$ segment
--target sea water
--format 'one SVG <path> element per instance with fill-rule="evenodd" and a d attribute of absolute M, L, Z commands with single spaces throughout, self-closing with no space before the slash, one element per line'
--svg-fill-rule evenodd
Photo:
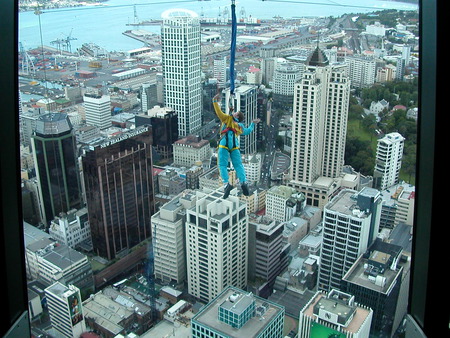
<path fill-rule="evenodd" d="M 217 17 L 232 5 L 230 0 L 192 1 L 144 0 L 110 0 L 95 6 L 89 6 L 43 10 L 39 16 L 32 11 L 19 12 L 18 39 L 24 49 L 36 48 L 42 45 L 52 46 L 52 41 L 70 38 L 71 51 L 74 51 L 85 43 L 94 43 L 109 51 L 125 51 L 142 47 L 143 43 L 122 34 L 127 30 L 136 29 L 143 29 L 151 33 L 160 34 L 160 25 L 140 26 L 129 26 L 133 23 L 153 19 L 160 20 L 162 12 L 171 8 L 183 8 L 192 10 L 204 17 Z M 242 0 L 235 1 L 237 18 L 244 14 L 259 19 L 270 19 L 276 16 L 287 18 L 302 17 L 314 17 L 339 16 L 350 13 L 366 13 L 384 9 L 417 10 L 418 5 L 405 2 L 374 0 L 325 0 L 313 1 L 291 0 Z"/>

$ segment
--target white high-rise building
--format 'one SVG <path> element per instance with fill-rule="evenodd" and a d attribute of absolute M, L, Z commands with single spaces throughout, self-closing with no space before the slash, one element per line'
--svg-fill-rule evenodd
<path fill-rule="evenodd" d="M 401 167 L 404 147 L 404 138 L 401 134 L 394 132 L 386 135 L 382 138 L 378 140 L 375 166 L 374 171 L 374 179 L 375 187 L 381 190 L 384 190 L 398 183 L 399 181 L 399 175 Z"/>
<path fill-rule="evenodd" d="M 257 118 L 257 87 L 252 85 L 243 85 L 236 88 L 234 92 L 234 96 L 232 102 L 234 111 L 241 111 L 244 115 L 244 119 L 243 123 L 247 126 L 255 119 Z M 252 154 L 256 153 L 257 147 L 257 134 L 256 130 L 257 126 L 255 124 L 253 132 L 248 135 L 241 135 L 239 140 L 240 146 L 240 150 L 242 154 Z M 230 94 L 230 90 L 229 88 L 224 91 L 225 93 L 225 113 L 229 113 Z"/>
<path fill-rule="evenodd" d="M 291 100 L 294 92 L 295 84 L 300 80 L 304 66 L 303 64 L 299 63 L 285 61 L 283 62 L 277 62 L 274 73 L 273 78 L 273 93 L 279 95 L 286 96 L 290 96 Z"/>
<path fill-rule="evenodd" d="M 226 84 L 227 78 L 227 59 L 224 55 L 224 57 L 214 59 L 213 64 L 213 76 L 217 79 L 219 88 L 224 88 Z"/>
<path fill-rule="evenodd" d="M 293 186 L 299 187 L 312 185 L 320 177 L 335 178 L 340 176 L 343 170 L 350 89 L 350 82 L 345 73 L 345 65 L 329 65 L 323 52 L 318 47 L 310 57 L 302 78 L 295 86 L 293 108 L 290 179 Z"/>
<path fill-rule="evenodd" d="M 62 335 L 62 337 L 79 337 L 86 332 L 86 327 L 81 299 L 80 290 L 73 285 L 67 286 L 59 282 L 57 282 L 45 289 L 48 309 L 52 327 Z"/>
<path fill-rule="evenodd" d="M 352 86 L 360 88 L 366 88 L 371 86 L 375 83 L 376 69 L 376 61 L 373 57 L 369 57 L 360 55 L 356 55 L 354 56 L 349 56 L 345 58 L 345 62 L 347 66 L 348 75 L 352 83 Z"/>
<path fill-rule="evenodd" d="M 161 41 L 162 59 L 164 83 L 164 100 L 165 106 L 170 107 L 178 114 L 178 131 L 180 138 L 194 133 L 201 128 L 202 118 L 201 65 L 201 42 L 200 23 L 198 14 L 192 11 L 183 9 L 170 9 L 162 13 Z"/>
<path fill-rule="evenodd" d="M 223 193 L 222 188 L 215 190 L 196 190 L 196 202 L 194 206 L 186 210 L 186 249 L 188 284 L 188 293 L 193 296 L 203 301 L 208 302 L 212 300 L 228 286 L 243 288 L 247 285 L 248 227 L 248 217 L 246 209 L 246 203 L 241 201 L 233 192 L 227 199 L 222 199 Z"/>
<path fill-rule="evenodd" d="M 185 232 L 185 209 L 195 204 L 195 194 L 186 191 L 177 196 L 167 203 L 162 206 L 151 218 L 152 224 L 153 250 L 154 254 L 154 269 L 155 277 L 165 282 L 183 283 L 186 278 Z"/>
<path fill-rule="evenodd" d="M 84 103 L 85 111 L 86 124 L 99 127 L 101 129 L 106 129 L 112 126 L 111 118 L 111 100 L 109 95 L 105 95 L 93 93 L 86 93 L 83 98 Z"/>
<path fill-rule="evenodd" d="M 378 232 L 382 206 L 382 198 L 381 194 L 378 190 L 371 188 L 365 188 L 359 192 L 347 189 L 343 190 L 328 203 L 324 209 L 323 226 L 323 240 L 321 254 L 321 261 L 319 273 L 318 289 L 326 291 L 333 289 L 340 289 L 341 280 L 358 258 L 363 254 L 376 238 Z"/>

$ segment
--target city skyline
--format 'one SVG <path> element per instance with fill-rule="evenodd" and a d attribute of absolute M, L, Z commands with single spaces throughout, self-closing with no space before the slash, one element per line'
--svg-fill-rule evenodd
<path fill-rule="evenodd" d="M 309 69 L 310 75 L 305 76 L 304 79 L 312 79 L 316 76 L 320 79 L 319 83 L 327 84 L 327 83 L 331 86 L 336 85 L 334 89 L 318 89 L 317 92 L 323 91 L 325 97 L 325 92 L 329 91 L 330 97 L 332 96 L 335 98 L 333 102 L 340 102 L 333 107 L 323 108 L 327 106 L 326 100 L 322 101 L 316 103 L 317 107 L 315 112 L 320 112 L 321 116 L 320 118 L 321 122 L 318 124 L 331 126 L 333 123 L 337 123 L 341 128 L 334 134 L 329 133 L 324 131 L 313 131 L 318 135 L 325 138 L 325 136 L 330 135 L 334 135 L 334 137 L 329 137 L 330 142 L 326 142 L 316 141 L 315 145 L 327 145 L 326 150 L 327 151 L 323 150 L 317 146 L 317 148 L 313 150 L 319 154 L 320 154 L 320 161 L 318 158 L 316 162 L 320 167 L 329 168 L 325 169 L 311 170 L 311 172 L 316 173 L 320 173 L 324 176 L 328 178 L 335 178 L 339 177 L 342 173 L 344 169 L 344 150 L 345 134 L 347 114 L 346 108 L 347 109 L 350 92 L 350 85 L 348 80 L 345 76 L 343 70 L 338 68 L 339 70 L 334 73 L 328 69 L 323 72 L 327 75 L 324 75 L 322 79 L 320 72 L 322 67 L 325 67 L 327 62 L 325 58 L 321 60 L 321 51 L 318 47 L 315 51 L 313 49 L 313 60 L 315 52 L 317 57 L 315 60 L 320 63 L 312 64 L 309 65 L 315 67 L 314 69 Z M 205 284 L 206 276 L 208 274 L 207 270 L 202 272 L 201 264 L 195 268 L 194 264 L 189 263 L 194 259 L 197 259 L 201 261 L 202 251 L 200 250 L 197 252 L 192 252 L 192 257 L 187 259 L 187 279 L 186 279 L 189 292 L 193 296 L 206 302 L 211 301 L 217 294 L 221 292 L 225 284 L 229 284 L 228 282 L 223 285 L 219 283 L 220 281 L 216 284 L 213 283 L 213 281 L 209 281 L 209 284 Z M 246 276 L 245 279 L 242 274 L 247 274 L 242 271 L 247 270 L 246 266 L 248 262 L 243 263 L 248 258 L 243 258 L 238 255 L 239 262 L 242 261 L 242 268 L 237 268 L 241 272 L 241 276 L 234 275 L 236 271 L 231 272 L 227 269 L 228 273 L 224 274 L 229 278 L 231 278 L 236 281 L 230 284 L 234 284 L 240 284 L 236 286 L 242 288 L 247 284 Z M 195 222 L 192 221 L 193 217 L 199 217 L 198 211 L 204 207 L 198 206 L 195 212 L 191 210 L 187 212 L 188 221 L 186 224 L 186 233 L 191 232 L 191 233 L 198 232 L 199 228 L 195 228 L 194 224 L 201 227 L 202 222 L 199 220 Z M 118 245 L 116 251 L 112 254 L 110 254 L 114 251 L 110 248 L 103 252 L 101 256 L 111 259 L 115 257 L 115 255 L 120 254 L 122 250 L 129 249 L 131 246 L 116 243 L 114 246 Z M 123 134 L 119 137 L 120 141 L 114 141 L 114 135 L 108 142 L 107 140 L 108 145 L 100 146 L 103 149 L 107 149 L 111 145 L 120 145 L 127 140 L 127 132 L 123 132 Z M 292 136 L 292 148 L 294 149 L 296 144 L 293 140 L 305 130 L 298 126 L 302 125 L 300 123 L 296 125 L 294 121 L 293 128 L 294 133 Z M 332 123 L 326 123 L 325 113 L 327 110 L 328 109 L 329 116 L 333 115 L 330 113 L 336 114 Z M 148 232 L 142 236 L 135 236 L 141 239 L 135 243 L 140 243 L 142 239 L 151 237 L 149 227 L 146 226 Z M 211 251 L 213 256 L 217 254 L 221 257 L 224 259 L 234 259 L 232 255 L 228 257 L 220 256 L 222 251 L 218 250 L 216 251 Z M 86 197 L 88 201 L 90 195 L 97 189 L 89 187 L 86 190 Z M 146 169 L 145 176 L 149 177 L 153 176 L 149 169 Z M 106 137 L 110 137 L 113 135 L 113 131 L 109 131 L 105 128 L 104 133 L 111 133 Z M 297 154 L 302 152 L 302 150 L 296 150 L 292 150 L 292 154 Z M 222 201 L 218 198 L 218 202 L 211 202 L 214 204 L 224 203 L 227 201 Z M 98 147 L 94 144 L 89 144 L 86 149 L 94 147 Z M 294 116 L 296 114 L 301 115 L 299 110 L 294 109 Z M 241 249 L 247 245 L 244 244 L 238 244 L 237 246 Z M 291 160 L 302 162 L 294 157 L 296 156 L 291 156 Z M 110 152 L 104 156 L 105 162 L 107 157 L 111 157 Z M 220 277 L 220 273 L 216 274 L 218 275 L 213 276 L 213 280 Z M 213 226 L 207 222 L 206 227 L 209 229 Z M 308 181 L 305 182 L 309 184 L 315 180 L 312 178 Z M 210 210 L 207 206 L 208 212 L 213 212 L 211 211 L 215 209 L 212 206 Z M 210 196 L 214 195 L 214 192 L 208 192 L 207 195 Z M 92 168 L 86 171 L 92 173 L 95 171 Z M 171 95 L 167 95 L 167 87 L 164 89 L 166 97 Z M 90 149 L 84 155 L 88 154 L 94 150 Z M 359 189 L 362 187 L 356 184 L 354 187 Z M 180 125 L 182 129 L 187 129 L 185 123 L 184 127 Z M 94 217 L 94 213 L 91 212 L 91 217 L 97 218 L 97 216 Z M 92 224 L 90 225 L 94 228 L 99 225 Z M 295 103 L 299 96 L 293 101 L 295 108 Z M 96 244 L 97 250 L 100 248 L 98 243 Z M 159 250 L 165 249 L 164 245 L 163 247 L 159 247 Z M 101 137 L 105 137 L 105 134 L 100 133 Z M 336 145 L 333 144 L 334 141 L 339 141 Z M 316 206 L 324 207 L 323 205 L 317 204 Z M 150 168 L 152 165 L 151 158 L 150 160 Z M 329 166 L 323 165 L 330 162 Z M 161 269 L 165 264 L 160 264 Z M 150 211 L 147 215 L 153 215 Z M 338 123 L 336 121 L 340 119 L 342 120 Z M 296 170 L 295 168 L 291 167 L 291 170 Z M 243 255 L 241 251 L 241 255 L 247 256 L 246 252 L 244 255 Z M 256 147 L 255 150 L 249 152 L 251 153 L 256 151 Z M 330 155 L 328 157 L 327 152 L 329 151 Z M 336 189 L 333 193 L 338 193 Z M 212 221 L 208 217 L 208 222 Z M 358 254 L 362 254 L 364 250 L 363 250 Z M 207 239 L 211 236 L 208 234 Z M 197 258 L 193 257 L 198 254 Z M 336 89 L 336 93 L 332 91 Z M 314 178 L 318 178 L 317 174 Z M 231 273 L 232 277 L 228 277 Z M 128 150 L 125 150 L 126 155 Z M 324 161 L 324 158 L 329 159 Z M 128 205 L 128 202 L 123 205 Z M 306 83 L 300 82 L 304 85 Z M 87 166 L 83 168 L 88 169 Z M 139 173 L 136 177 L 141 175 Z M 197 192 L 198 195 L 202 193 Z M 312 199 L 308 200 L 310 203 Z M 244 227 L 247 228 L 248 224 Z M 238 86 L 239 89 L 242 86 Z M 338 184 L 342 184 L 343 181 Z M 116 194 L 120 196 L 120 193 Z M 218 192 L 218 196 L 221 194 Z M 153 196 L 149 197 L 153 199 Z M 231 197 L 232 200 L 235 197 Z M 330 202 L 332 199 L 330 196 Z M 373 239 L 373 233 L 371 238 Z M 109 237 L 107 235 L 103 237 Z M 105 252 L 109 252 L 106 255 Z M 332 119 L 330 116 L 330 121 Z M 204 274 L 202 278 L 202 273 Z M 311 113 L 314 114 L 314 111 Z M 119 175 L 119 172 L 116 173 Z M 191 220 L 189 220 L 190 216 Z M 193 245 L 194 247 L 197 245 Z M 320 138 L 316 139 L 319 140 Z M 156 267 L 156 260 L 155 265 Z M 183 274 L 179 275 L 182 276 Z M 87 121 L 87 115 L 86 118 Z"/>

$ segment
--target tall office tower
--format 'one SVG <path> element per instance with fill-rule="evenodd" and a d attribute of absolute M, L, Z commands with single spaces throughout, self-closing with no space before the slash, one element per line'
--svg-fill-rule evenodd
<path fill-rule="evenodd" d="M 360 55 L 356 55 L 354 56 L 348 56 L 345 58 L 345 62 L 347 65 L 348 76 L 351 80 L 352 86 L 359 88 L 367 88 L 371 86 L 375 83 L 376 67 L 376 61 L 373 57 L 369 57 Z"/>
<path fill-rule="evenodd" d="M 178 118 L 176 112 L 174 112 L 172 108 L 166 107 L 154 106 L 148 110 L 143 114 L 136 115 L 135 122 L 136 127 L 147 125 L 152 126 L 152 137 L 153 139 L 152 146 L 161 157 L 163 159 L 173 158 L 173 144 L 178 138 Z"/>
<path fill-rule="evenodd" d="M 111 119 L 111 100 L 109 95 L 103 95 L 100 93 L 86 93 L 83 97 L 85 112 L 86 124 L 99 127 L 101 129 L 105 129 L 111 127 L 112 124 Z"/>
<path fill-rule="evenodd" d="M 39 195 L 41 211 L 41 218 L 47 226 L 55 216 L 62 212 L 66 212 L 72 209 L 78 209 L 82 207 L 82 196 L 80 178 L 80 172 L 78 164 L 76 146 L 76 140 L 72 126 L 66 114 L 62 113 L 48 113 L 50 114 L 41 115 L 36 122 L 36 128 L 31 138 L 33 152 L 35 164 L 36 174 L 38 179 Z"/>
<path fill-rule="evenodd" d="M 409 283 L 411 266 L 410 255 L 406 252 L 404 253 L 402 247 L 388 242 L 385 242 L 378 238 L 368 250 L 365 255 L 361 256 L 343 278 L 342 288 L 344 292 L 354 295 L 357 302 L 373 309 L 373 316 L 371 332 L 377 336 L 382 337 L 393 337 L 397 329 L 407 313 Z"/>
<path fill-rule="evenodd" d="M 303 308 L 300 312 L 298 338 L 331 337 L 364 338 L 369 336 L 373 313 L 372 309 L 355 302 L 355 297 L 351 295 L 336 290 L 332 290 L 327 293 L 318 291 L 314 296 Z"/>
<path fill-rule="evenodd" d="M 243 288 L 247 285 L 248 219 L 245 203 L 239 200 L 238 196 L 230 195 L 225 201 L 222 197 L 223 193 L 222 189 L 216 190 L 196 191 L 196 205 L 186 211 L 186 250 L 188 273 L 188 293 L 206 302 L 211 301 L 228 286 L 232 285 L 239 288 Z"/>
<path fill-rule="evenodd" d="M 219 88 L 225 88 L 227 80 L 227 60 L 226 56 L 219 58 L 215 58 L 213 61 L 213 77 L 217 79 Z"/>
<path fill-rule="evenodd" d="M 358 258 L 363 254 L 376 238 L 378 233 L 382 204 L 382 197 L 378 190 L 370 188 L 365 188 L 359 192 L 347 189 L 343 190 L 328 203 L 324 209 L 323 228 L 323 240 L 319 273 L 318 289 L 328 291 L 332 289 L 340 289 L 341 284 L 341 280 Z"/>
<path fill-rule="evenodd" d="M 398 183 L 399 181 L 399 175 L 401 167 L 404 147 L 404 137 L 397 132 L 393 132 L 386 135 L 377 141 L 377 149 L 374 173 L 374 186 L 380 190 L 384 190 Z"/>
<path fill-rule="evenodd" d="M 72 285 L 67 286 L 58 282 L 46 288 L 45 291 L 50 319 L 53 328 L 64 337 L 72 338 L 73 337 L 79 337 L 87 331 L 83 312 L 83 308 L 81 300 L 80 290 L 76 287 Z"/>
<path fill-rule="evenodd" d="M 187 273 L 185 238 L 185 213 L 187 209 L 195 206 L 196 194 L 190 191 L 186 190 L 178 195 L 161 207 L 152 217 L 152 231 L 154 258 L 154 268 L 155 278 L 167 283 L 172 282 L 180 284 L 186 281 Z"/>
<path fill-rule="evenodd" d="M 340 176 L 343 171 L 349 99 L 350 93 L 350 82 L 345 73 L 345 65 L 329 65 L 324 54 L 318 47 L 309 57 L 302 79 L 295 86 L 293 111 L 290 179 L 293 186 L 307 189 L 320 177 L 335 178 Z M 307 204 L 315 205 L 311 201 Z"/>
<path fill-rule="evenodd" d="M 156 105 L 158 104 L 157 95 L 157 86 L 156 81 L 152 82 L 154 83 L 150 82 L 143 83 L 140 89 L 141 105 L 141 111 L 145 114 L 146 114 L 148 110 L 152 108 Z"/>
<path fill-rule="evenodd" d="M 154 212 L 153 183 L 151 148 L 151 132 L 149 127 L 144 126 L 86 149 L 82 157 L 82 161 L 87 204 L 93 245 L 96 254 L 109 260 L 115 258 L 151 236 L 150 229 L 151 216 Z"/>
<path fill-rule="evenodd" d="M 192 323 L 191 336 L 195 338 L 206 337 L 215 337 L 219 338 L 238 337 L 254 338 L 259 337 L 283 337 L 283 332 L 285 311 L 284 307 L 263 298 L 259 297 L 235 287 L 230 286 L 224 290 L 200 310 L 192 319 Z"/>
<path fill-rule="evenodd" d="M 405 73 L 406 62 L 404 58 L 398 58 L 397 60 L 395 74 L 395 79 L 400 81 L 403 80 L 403 75 L 404 77 Z"/>
<path fill-rule="evenodd" d="M 274 74 L 275 68 L 277 64 L 277 58 L 273 57 L 263 57 L 261 62 L 262 78 L 262 83 L 266 85 L 270 85 L 272 83 Z"/>
<path fill-rule="evenodd" d="M 402 46 L 402 54 L 401 58 L 405 61 L 405 65 L 408 65 L 411 59 L 411 46 L 407 45 L 403 45 L 405 46 Z"/>
<path fill-rule="evenodd" d="M 254 280 L 258 278 L 272 285 L 278 275 L 288 267 L 290 259 L 289 252 L 291 246 L 283 242 L 283 237 L 284 223 L 264 218 L 261 219 L 251 219 L 249 222 L 249 280 Z"/>
<path fill-rule="evenodd" d="M 257 118 L 257 102 L 258 97 L 257 92 L 257 87 L 250 85 L 241 85 L 235 89 L 234 96 L 232 102 L 234 111 L 241 111 L 244 115 L 244 123 L 247 127 L 251 122 L 251 121 Z M 257 123 L 253 132 L 246 136 L 242 135 L 240 137 L 240 150 L 242 154 L 252 154 L 256 153 L 257 147 L 257 134 L 256 130 L 258 126 Z M 224 97 L 225 101 L 223 106 L 225 107 L 224 112 L 229 114 L 230 100 L 230 90 L 226 88 Z"/>
<path fill-rule="evenodd" d="M 201 128 L 202 118 L 201 68 L 201 37 L 199 16 L 193 11 L 182 9 L 170 9 L 162 13 L 161 41 L 162 59 L 164 83 L 164 98 L 165 106 L 173 108 L 178 115 L 178 127 L 179 136 L 186 136 L 190 134 L 194 134 Z"/>

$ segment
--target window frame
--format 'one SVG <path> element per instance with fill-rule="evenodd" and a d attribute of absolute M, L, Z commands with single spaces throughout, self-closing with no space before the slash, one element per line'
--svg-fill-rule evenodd
<path fill-rule="evenodd" d="M 447 67 L 444 57 L 448 54 L 442 51 L 438 54 L 438 26 L 443 24 L 439 19 L 445 20 L 446 11 L 441 7 L 438 11 L 437 0 L 419 0 L 420 39 L 419 94 L 419 108 L 421 113 L 419 118 L 417 160 L 417 175 L 414 232 L 408 313 L 414 324 L 428 336 L 449 331 L 449 320 L 447 311 L 437 311 L 432 301 L 441 300 L 445 290 L 442 273 L 445 266 L 441 264 L 442 250 L 448 242 L 441 229 L 436 226 L 443 217 L 445 197 L 438 196 L 440 179 L 445 177 L 442 172 L 444 165 L 437 165 L 439 159 L 437 155 L 448 140 L 443 138 L 445 125 L 442 120 L 445 112 L 441 107 L 441 117 L 437 115 L 438 105 L 444 107 L 449 106 L 445 96 L 446 87 L 437 85 L 448 78 L 444 71 Z M 3 0 L 0 5 L 3 15 L 0 21 L 0 44 L 3 48 L 0 58 L 2 73 L 0 77 L 0 88 L 3 112 L 0 127 L 0 140 L 3 147 L 0 153 L 0 202 L 2 231 L 1 259 L 4 275 L 3 283 L 6 287 L 3 306 L 5 312 L 1 320 L 1 332 L 4 337 L 28 336 L 29 332 L 27 288 L 26 284 L 21 194 L 19 152 L 18 97 L 18 5 L 16 0 Z"/>

